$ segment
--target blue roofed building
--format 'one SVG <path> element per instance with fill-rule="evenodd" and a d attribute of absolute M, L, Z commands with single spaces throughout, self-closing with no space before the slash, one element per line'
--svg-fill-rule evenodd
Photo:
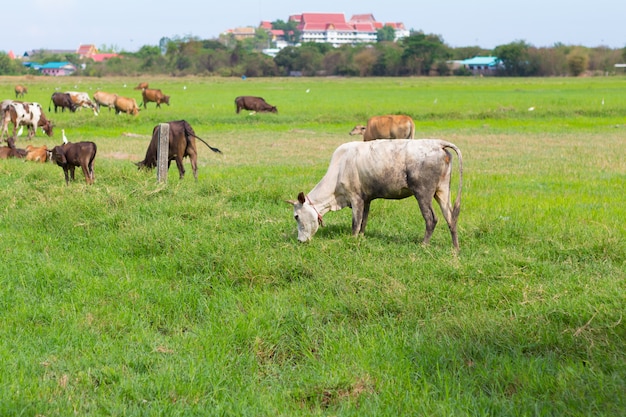
<path fill-rule="evenodd" d="M 38 67 L 43 75 L 60 76 L 65 76 L 73 74 L 77 69 L 74 65 L 69 62 L 49 62 Z"/>
<path fill-rule="evenodd" d="M 502 62 L 499 58 L 490 56 L 484 57 L 477 56 L 477 57 L 472 58 L 460 61 L 458 63 L 469 70 L 474 74 L 478 74 L 489 75 L 495 74 L 497 70 L 503 68 Z"/>

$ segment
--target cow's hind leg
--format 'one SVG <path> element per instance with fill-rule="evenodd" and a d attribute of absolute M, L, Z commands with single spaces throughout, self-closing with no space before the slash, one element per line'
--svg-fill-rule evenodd
<path fill-rule="evenodd" d="M 177 156 L 175 160 L 176 162 L 177 167 L 179 171 L 179 178 L 182 179 L 184 178 L 185 170 L 183 164 L 183 159 L 181 156 Z"/>
<path fill-rule="evenodd" d="M 458 237 L 457 230 L 457 225 L 455 220 L 452 215 L 452 209 L 450 201 L 450 192 L 449 187 L 443 187 L 439 188 L 435 195 L 435 198 L 441 208 L 442 214 L 448 225 L 451 235 L 453 245 L 458 252 L 459 249 Z"/>
<path fill-rule="evenodd" d="M 81 168 L 85 177 L 86 184 L 91 184 L 91 178 L 90 169 L 87 164 L 83 164 L 85 163 L 81 164 Z"/>
<path fill-rule="evenodd" d="M 425 222 L 425 232 L 423 240 L 423 244 L 429 244 L 431 237 L 433 233 L 438 220 L 433 210 L 432 205 L 432 195 L 422 195 L 416 194 L 415 196 L 418 202 L 419 207 Z"/>
<path fill-rule="evenodd" d="M 93 158 L 90 162 L 89 166 L 89 170 L 91 182 L 93 184 L 95 180 L 95 175 L 94 166 L 95 162 Z"/>

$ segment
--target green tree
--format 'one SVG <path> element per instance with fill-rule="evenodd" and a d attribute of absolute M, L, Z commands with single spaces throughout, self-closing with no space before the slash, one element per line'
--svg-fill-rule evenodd
<path fill-rule="evenodd" d="M 16 60 L 12 59 L 5 53 L 0 53 L 0 75 L 17 75 L 25 72 L 22 66 Z"/>
<path fill-rule="evenodd" d="M 523 41 L 517 41 L 508 44 L 497 46 L 494 50 L 494 54 L 503 62 L 503 68 L 501 71 L 504 75 L 511 76 L 528 76 L 535 75 L 536 69 L 535 63 L 531 61 L 529 51 L 530 45 Z"/>
<path fill-rule="evenodd" d="M 447 59 L 450 55 L 448 47 L 444 44 L 443 40 L 439 35 L 429 34 L 425 34 L 422 32 L 417 32 L 402 40 L 403 51 L 402 58 L 407 70 L 411 74 L 418 74 L 427 75 L 432 67 L 435 61 L 442 59 Z"/>
<path fill-rule="evenodd" d="M 359 76 L 359 70 L 352 57 L 361 49 L 348 45 L 343 45 L 333 49 L 324 54 L 322 63 L 323 70 L 325 75 L 356 76 Z"/>
<path fill-rule="evenodd" d="M 379 42 L 383 42 L 388 41 L 393 42 L 395 39 L 395 29 L 392 27 L 387 25 L 382 28 L 377 30 L 377 41 Z"/>
<path fill-rule="evenodd" d="M 402 60 L 403 50 L 402 46 L 394 42 L 379 42 L 374 47 L 378 52 L 377 57 L 378 57 L 377 61 L 374 65 L 372 75 L 377 76 L 397 76 L 401 74 L 403 65 Z"/>
<path fill-rule="evenodd" d="M 277 20 L 271 23 L 273 29 L 278 30 L 283 30 L 284 34 L 284 37 L 287 42 L 291 44 L 295 44 L 299 42 L 301 33 L 297 28 L 298 23 L 294 21 L 285 22 L 281 20 Z"/>
<path fill-rule="evenodd" d="M 576 76 L 580 75 L 586 71 L 589 61 L 589 57 L 587 53 L 581 48 L 577 48 L 570 53 L 567 57 L 567 64 L 571 75 Z"/>

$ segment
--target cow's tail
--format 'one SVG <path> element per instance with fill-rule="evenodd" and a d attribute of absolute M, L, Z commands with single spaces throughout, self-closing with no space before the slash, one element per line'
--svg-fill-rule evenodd
<path fill-rule="evenodd" d="M 186 135 L 194 137 L 202 142 L 214 152 L 219 153 L 223 153 L 217 148 L 215 148 L 211 146 L 203 139 L 197 136 L 189 124 L 189 123 L 183 120 L 184 124 L 184 127 Z"/>
<path fill-rule="evenodd" d="M 449 142 L 444 142 L 444 148 L 449 148 L 455 151 L 458 158 L 459 170 L 458 191 L 455 200 L 452 212 L 452 224 L 456 226 L 457 222 L 460 212 L 461 199 L 462 189 L 463 169 L 462 158 L 462 154 L 459 148 L 455 145 Z"/>

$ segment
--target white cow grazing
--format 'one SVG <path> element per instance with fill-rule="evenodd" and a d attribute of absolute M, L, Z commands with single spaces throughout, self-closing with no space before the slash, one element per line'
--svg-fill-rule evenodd
<path fill-rule="evenodd" d="M 336 211 L 346 207 L 352 207 L 352 232 L 354 236 L 365 231 L 371 201 L 378 198 L 391 199 L 401 199 L 411 196 L 415 196 L 426 224 L 426 228 L 423 243 L 428 244 L 438 221 L 432 207 L 432 198 L 436 199 L 450 230 L 453 246 L 458 252 L 457 222 L 460 211 L 462 184 L 462 157 L 460 149 L 452 143 L 436 139 L 423 139 L 418 141 L 408 139 L 382 140 L 366 142 L 349 142 L 338 147 L 332 156 L 328 170 L 322 179 L 308 194 L 299 193 L 297 201 L 288 201 L 294 207 L 294 217 L 298 225 L 298 241 L 305 242 L 310 240 L 322 222 L 322 216 L 329 211 Z M 454 150 L 459 160 L 459 180 L 458 191 L 453 209 L 450 202 L 451 194 L 450 189 L 452 162 L 452 156 L 448 149 Z"/>
<path fill-rule="evenodd" d="M 98 110 L 96 105 L 91 100 L 88 93 L 84 92 L 68 91 L 67 94 L 69 94 L 72 101 L 75 104 L 80 108 L 84 107 L 87 108 L 91 108 L 94 113 L 94 115 L 98 116 Z"/>

